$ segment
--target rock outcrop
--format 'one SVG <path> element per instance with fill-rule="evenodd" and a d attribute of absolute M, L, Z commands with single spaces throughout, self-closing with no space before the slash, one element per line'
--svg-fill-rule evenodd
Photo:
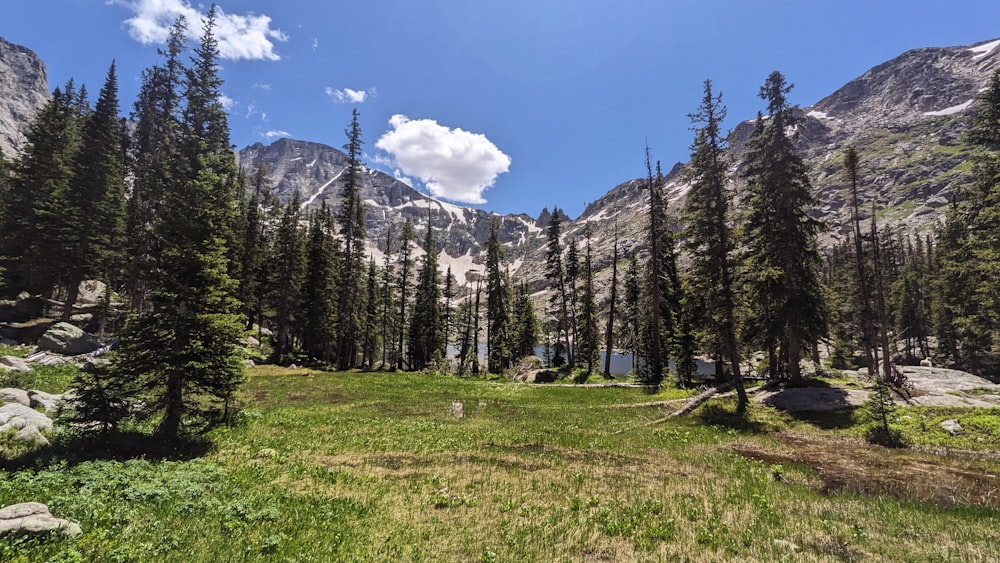
<path fill-rule="evenodd" d="M 9 43 L 0 36 L 0 149 L 7 158 L 13 157 L 24 143 L 24 136 L 31 119 L 49 98 L 48 82 L 45 64 L 35 53 L 25 47 Z"/>
<path fill-rule="evenodd" d="M 102 347 L 102 343 L 94 336 L 69 323 L 57 323 L 47 330 L 38 341 L 39 350 L 47 351 L 70 356 L 90 353 Z"/>
<path fill-rule="evenodd" d="M 78 524 L 69 520 L 57 518 L 52 515 L 46 505 L 35 502 L 27 502 L 0 508 L 0 536 L 11 534 L 44 534 L 52 532 L 59 532 L 69 536 L 77 536 L 83 532 Z"/>

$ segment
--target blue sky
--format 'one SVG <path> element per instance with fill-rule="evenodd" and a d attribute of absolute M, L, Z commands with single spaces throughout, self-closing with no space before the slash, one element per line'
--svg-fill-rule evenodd
<path fill-rule="evenodd" d="M 858 0 L 831 2 L 716 0 L 368 0 L 353 2 L 321 0 L 224 0 L 218 3 L 224 14 L 219 33 L 223 46 L 222 72 L 234 144 L 269 143 L 283 135 L 342 147 L 353 107 L 359 109 L 368 162 L 444 199 L 498 212 L 537 215 L 542 208 L 557 205 L 573 216 L 620 182 L 642 175 L 645 143 L 666 168 L 686 159 L 691 138 L 687 115 L 697 108 L 704 79 L 711 78 L 729 109 L 729 128 L 763 108 L 755 93 L 769 72 L 778 69 L 796 86 L 790 99 L 801 106 L 811 105 L 871 67 L 916 47 L 965 45 L 1000 37 L 1000 3 L 995 0 L 946 2 Z M 117 58 L 124 112 L 130 111 L 142 70 L 155 62 L 164 29 L 180 12 L 197 18 L 208 6 L 183 0 L 6 0 L 0 36 L 36 51 L 46 62 L 52 88 L 73 77 L 96 95 L 111 60 Z"/>

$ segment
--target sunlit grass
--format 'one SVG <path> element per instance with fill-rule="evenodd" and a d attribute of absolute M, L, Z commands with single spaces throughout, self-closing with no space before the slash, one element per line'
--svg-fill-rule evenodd
<path fill-rule="evenodd" d="M 683 418 L 663 420 L 691 391 L 669 390 L 651 396 L 640 389 L 555 387 L 415 374 L 324 373 L 266 367 L 253 369 L 242 398 L 244 410 L 237 425 L 212 431 L 213 449 L 194 459 L 54 462 L 5 474 L 0 483 L 0 505 L 31 500 L 47 502 L 55 515 L 79 520 L 85 532 L 78 540 L 0 538 L 0 560 L 123 561 L 589 561 L 680 560 L 815 561 L 848 560 L 899 561 L 990 561 L 1000 540 L 998 511 L 983 506 L 944 508 L 925 502 L 831 491 L 824 495 L 825 480 L 808 462 L 751 460 L 735 452 L 734 446 L 789 453 L 789 444 L 774 433 L 792 427 L 815 438 L 814 447 L 830 455 L 866 446 L 851 437 L 850 427 L 832 432 L 755 405 L 747 417 L 736 416 L 731 399 L 717 401 Z M 453 416 L 454 402 L 462 402 L 464 417 Z"/>

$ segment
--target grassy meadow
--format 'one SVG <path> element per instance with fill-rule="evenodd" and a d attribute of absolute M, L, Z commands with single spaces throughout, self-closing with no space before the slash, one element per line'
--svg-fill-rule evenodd
<path fill-rule="evenodd" d="M 915 446 L 901 451 L 864 445 L 856 415 L 846 412 L 797 419 L 755 404 L 747 417 L 736 417 L 731 398 L 711 401 L 685 417 L 660 421 L 691 393 L 669 389 L 652 396 L 640 389 L 532 385 L 415 374 L 328 373 L 255 367 L 245 390 L 237 423 L 210 431 L 206 441 L 179 445 L 156 444 L 138 434 L 118 436 L 114 445 L 57 433 L 53 447 L 39 452 L 9 451 L 0 474 L 0 506 L 27 501 L 45 502 L 55 516 L 78 520 L 85 532 L 76 539 L 0 537 L 0 560 L 5 561 L 986 561 L 1000 561 L 1000 425 L 997 412 L 967 410 L 960 414 L 981 422 L 975 438 L 956 443 L 936 423 L 955 414 L 944 409 L 902 409 L 895 415 Z M 454 401 L 463 403 L 464 418 L 453 417 Z"/>

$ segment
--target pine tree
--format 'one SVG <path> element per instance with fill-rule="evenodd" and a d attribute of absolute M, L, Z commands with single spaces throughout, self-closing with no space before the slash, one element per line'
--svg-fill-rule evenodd
<path fill-rule="evenodd" d="M 419 272 L 410 326 L 408 350 L 411 370 L 421 370 L 427 368 L 433 359 L 435 354 L 441 351 L 443 336 L 440 299 L 441 295 L 438 265 L 438 253 L 431 222 L 429 217 L 424 247 L 425 254 Z"/>
<path fill-rule="evenodd" d="M 856 275 L 856 301 L 860 304 L 858 308 L 861 333 L 861 343 L 870 375 L 874 374 L 878 368 L 874 359 L 874 351 L 876 340 L 876 331 L 874 325 L 873 302 L 869 278 L 866 266 L 867 260 L 864 250 L 858 194 L 859 172 L 859 158 L 854 146 L 847 148 L 844 159 L 846 174 L 850 183 L 851 195 L 851 203 Z"/>
<path fill-rule="evenodd" d="M 370 257 L 368 272 L 366 279 L 365 321 L 362 342 L 362 366 L 369 371 L 374 367 L 376 353 L 380 345 L 380 329 L 379 325 L 381 306 L 381 297 L 379 283 L 379 274 L 374 257 Z"/>
<path fill-rule="evenodd" d="M 590 233 L 588 228 L 585 233 L 584 259 L 581 274 L 579 317 L 577 323 L 580 328 L 580 339 L 577 347 L 578 353 L 586 367 L 586 376 L 592 375 L 598 360 L 599 348 L 598 314 L 596 302 L 596 291 L 594 281 L 594 272 Z"/>
<path fill-rule="evenodd" d="M 380 314 L 382 354 L 381 364 L 383 369 L 397 365 L 392 356 L 396 353 L 392 342 L 396 333 L 394 327 L 396 319 L 394 303 L 395 298 L 394 285 L 394 266 L 392 262 L 392 247 L 393 241 L 391 224 L 386 232 L 384 263 L 382 270 L 382 282 L 380 298 L 381 308 Z"/>
<path fill-rule="evenodd" d="M 622 329 L 622 340 L 624 347 L 631 355 L 633 371 L 637 369 L 640 350 L 640 332 L 642 315 L 640 307 L 641 289 L 637 255 L 633 249 L 625 276 L 625 299 Z"/>
<path fill-rule="evenodd" d="M 294 332 L 302 320 L 301 315 L 304 303 L 303 287 L 306 281 L 307 269 L 307 257 L 306 240 L 300 226 L 301 216 L 301 201 L 297 191 L 286 205 L 275 233 L 274 246 L 271 253 L 272 278 L 269 282 L 271 307 L 274 311 L 275 334 L 274 361 L 280 364 L 285 363 L 293 350 Z M 313 264 L 314 268 L 312 281 L 319 284 L 327 283 L 327 279 L 322 278 L 322 267 L 318 262 Z M 322 330 L 328 319 L 319 319 L 316 326 L 306 326 L 310 329 Z M 318 295 L 324 289 L 321 285 L 312 289 L 314 296 Z M 315 335 L 318 340 L 322 335 Z M 323 250 L 315 249 L 318 253 Z"/>
<path fill-rule="evenodd" d="M 741 409 L 745 408 L 748 402 L 740 368 L 740 355 L 736 329 L 735 246 L 729 220 L 731 195 L 727 187 L 727 171 L 726 146 L 720 127 L 726 116 L 727 110 L 722 103 L 722 94 L 713 94 L 711 80 L 704 82 L 704 94 L 697 112 L 689 115 L 696 135 L 691 146 L 691 159 L 685 174 L 691 187 L 688 192 L 684 213 L 686 221 L 686 248 L 691 259 L 688 278 L 690 283 L 689 295 L 698 297 L 702 306 L 701 327 L 709 336 L 710 340 L 724 350 L 729 362 Z M 686 306 L 688 313 L 683 320 L 684 325 L 692 324 L 691 313 L 695 297 Z M 684 335 L 689 335 L 691 330 L 683 330 Z"/>
<path fill-rule="evenodd" d="M 57 282 L 66 259 L 71 257 L 59 244 L 61 237 L 53 237 L 54 232 L 65 236 L 65 229 L 59 227 L 66 220 L 60 213 L 67 207 L 62 202 L 72 190 L 74 170 L 80 145 L 81 123 L 85 117 L 80 110 L 80 97 L 71 79 L 62 90 L 56 89 L 52 97 L 33 118 L 26 135 L 27 143 L 19 159 L 15 162 L 0 227 L 0 257 L 9 277 L 16 287 L 35 293 L 50 293 Z"/>
<path fill-rule="evenodd" d="M 668 363 L 666 352 L 668 340 L 664 334 L 663 317 L 668 308 L 663 298 L 663 232 L 666 228 L 664 215 L 661 209 L 662 203 L 661 184 L 654 178 L 649 146 L 644 157 L 647 173 L 646 188 L 649 192 L 649 258 L 644 289 L 648 305 L 641 313 L 639 350 L 642 358 L 640 365 L 640 381 L 647 386 L 657 387 L 662 383 Z"/>
<path fill-rule="evenodd" d="M 610 367 L 612 355 L 615 348 L 615 321 L 618 292 L 618 281 L 619 237 L 617 224 L 616 224 L 613 242 L 612 272 L 609 301 L 608 310 L 609 308 L 608 318 L 605 333 L 605 359 L 603 371 L 604 377 L 610 379 L 612 376 Z"/>
<path fill-rule="evenodd" d="M 553 293 L 549 298 L 549 313 L 555 320 L 556 346 L 554 365 L 561 365 L 562 361 L 561 350 L 570 353 L 569 340 L 569 311 L 565 272 L 562 256 L 561 232 L 562 216 L 557 206 L 553 211 L 546 229 L 546 255 L 545 276 L 547 281 L 553 288 Z"/>
<path fill-rule="evenodd" d="M 399 275 L 397 279 L 397 287 L 399 296 L 397 326 L 398 331 L 396 344 L 398 349 L 395 368 L 403 369 L 406 330 L 408 318 L 406 314 L 409 304 L 408 291 L 411 286 L 410 276 L 413 264 L 412 259 L 412 245 L 415 238 L 415 232 L 412 224 L 408 218 L 404 222 L 401 235 L 399 257 Z"/>
<path fill-rule="evenodd" d="M 445 283 L 442 294 L 445 300 L 444 306 L 442 310 L 443 320 L 442 319 L 443 334 L 441 356 L 443 358 L 447 358 L 449 344 L 451 343 L 452 328 L 455 323 L 453 313 L 452 301 L 457 295 L 455 287 L 457 282 L 452 273 L 450 264 L 446 270 Z"/>
<path fill-rule="evenodd" d="M 498 374 L 510 367 L 510 345 L 509 306 L 507 284 L 501 265 L 504 258 L 502 248 L 498 238 L 500 225 L 499 218 L 495 216 L 489 220 L 489 237 L 485 245 L 487 254 L 486 272 L 487 280 L 487 368 L 490 373 Z"/>
<path fill-rule="evenodd" d="M 768 350 L 772 371 L 778 362 L 774 352 L 779 342 L 782 357 L 787 359 L 784 368 L 791 382 L 799 382 L 802 378 L 799 362 L 805 348 L 824 332 L 825 310 L 819 276 L 820 259 L 815 243 L 820 224 L 806 213 L 814 202 L 806 168 L 787 131 L 797 125 L 798 121 L 786 97 L 792 88 L 776 70 L 766 80 L 758 95 L 767 102 L 768 118 L 759 114 L 744 157 L 742 175 L 747 182 L 745 229 L 747 254 L 746 270 L 751 302 L 750 329 Z"/>
<path fill-rule="evenodd" d="M 311 213 L 305 249 L 306 261 L 301 303 L 303 324 L 302 329 L 303 348 L 312 358 L 327 363 L 334 362 L 337 335 L 337 304 L 336 300 L 339 278 L 337 270 L 337 260 L 339 252 L 339 246 L 335 233 L 332 215 L 324 200 L 320 208 Z"/>
<path fill-rule="evenodd" d="M 221 401 L 227 415 L 229 402 L 244 377 L 236 345 L 241 332 L 235 297 L 236 284 L 228 275 L 226 236 L 234 206 L 232 186 L 237 170 L 234 156 L 229 147 L 225 113 L 219 102 L 218 45 L 214 35 L 216 8 L 209 11 L 199 46 L 195 50 L 194 66 L 187 76 L 183 130 L 177 155 L 182 159 L 177 168 L 183 175 L 175 176 L 170 190 L 160 190 L 152 230 L 158 246 L 151 259 L 154 266 L 149 279 L 150 311 L 129 321 L 112 369 L 113 377 L 135 382 L 147 404 L 164 412 L 157 431 L 168 439 L 178 436 L 186 419 L 194 415 L 209 422 L 217 420 L 217 403 Z"/>
<path fill-rule="evenodd" d="M 126 271 L 127 287 L 133 312 L 146 312 L 150 278 L 156 272 L 152 257 L 160 252 L 160 246 L 154 232 L 154 223 L 165 202 L 165 190 L 183 177 L 179 152 L 182 135 L 181 111 L 183 99 L 182 92 L 186 71 L 181 58 L 185 48 L 187 28 L 184 18 L 180 16 L 171 27 L 165 50 L 160 53 L 166 59 L 162 65 L 154 66 L 144 71 L 142 85 L 134 107 L 132 118 L 136 125 L 129 151 L 129 170 L 133 179 L 126 207 L 126 248 L 129 258 Z"/>
<path fill-rule="evenodd" d="M 575 368 L 578 363 L 577 353 L 579 328 L 579 291 L 578 284 L 581 272 L 578 244 L 575 238 L 570 238 L 566 245 L 565 280 L 568 308 L 568 325 L 567 330 L 568 334 L 567 347 L 567 366 L 571 369 Z"/>
<path fill-rule="evenodd" d="M 517 285 L 517 289 L 512 306 L 513 325 L 512 330 L 512 352 L 514 358 L 522 358 L 535 355 L 535 347 L 538 342 L 537 326 L 538 322 L 527 284 L 521 283 Z"/>
<path fill-rule="evenodd" d="M 348 143 L 344 145 L 349 161 L 344 173 L 344 182 L 342 190 L 342 204 L 339 220 L 343 242 L 343 250 L 340 268 L 341 275 L 339 316 L 340 314 L 338 366 L 343 370 L 355 366 L 359 341 L 359 328 L 362 323 L 364 288 L 363 262 L 366 233 L 365 211 L 360 194 L 363 175 L 361 130 L 358 118 L 360 113 L 355 109 L 352 114 L 352 121 L 345 133 L 348 138 Z"/>
<path fill-rule="evenodd" d="M 118 116 L 117 79 L 113 62 L 101 91 L 94 111 L 85 117 L 81 139 L 81 146 L 76 156 L 71 184 L 65 186 L 66 191 L 53 194 L 59 208 L 57 221 L 50 234 L 60 250 L 61 261 L 56 266 L 56 280 L 64 284 L 67 290 L 62 320 L 69 321 L 76 301 L 80 284 L 87 279 L 102 279 L 109 287 L 120 278 L 119 272 L 123 265 L 125 199 L 124 188 L 124 161 L 122 129 Z"/>

